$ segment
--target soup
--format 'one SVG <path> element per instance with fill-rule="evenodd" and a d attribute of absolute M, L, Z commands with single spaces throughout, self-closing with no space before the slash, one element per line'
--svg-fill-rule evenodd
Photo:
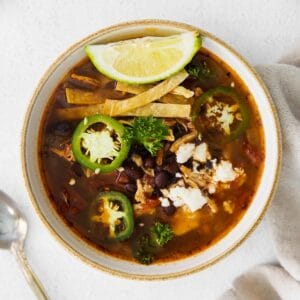
<path fill-rule="evenodd" d="M 51 202 L 68 227 L 84 241 L 106 253 L 122 259 L 131 260 L 144 264 L 156 263 L 181 259 L 204 250 L 215 243 L 237 224 L 249 206 L 259 183 L 264 161 L 264 144 L 261 120 L 253 98 L 239 76 L 221 60 L 204 48 L 200 48 L 180 72 L 150 84 L 130 84 L 115 80 L 103 74 L 93 59 L 85 58 L 65 75 L 49 100 L 41 125 L 39 146 L 41 174 Z"/>

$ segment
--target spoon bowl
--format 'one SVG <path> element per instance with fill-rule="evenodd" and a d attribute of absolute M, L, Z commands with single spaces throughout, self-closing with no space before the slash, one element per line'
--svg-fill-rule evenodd
<path fill-rule="evenodd" d="M 19 211 L 15 206 L 11 198 L 7 195 L 4 192 L 0 191 L 0 248 L 9 249 L 14 242 L 23 244 L 27 233 L 27 223 Z"/>
<path fill-rule="evenodd" d="M 42 285 L 33 271 L 29 265 L 24 252 L 23 247 L 27 232 L 27 223 L 25 219 L 20 212 L 16 207 L 12 199 L 7 195 L 4 192 L 0 191 L 0 248 L 10 250 L 14 254 L 22 269 L 26 279 L 38 299 L 48 299 Z"/>

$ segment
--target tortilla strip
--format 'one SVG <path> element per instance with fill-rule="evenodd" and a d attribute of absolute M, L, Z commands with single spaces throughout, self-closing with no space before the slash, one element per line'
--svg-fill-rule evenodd
<path fill-rule="evenodd" d="M 97 88 L 101 86 L 101 82 L 96 79 L 89 77 L 75 74 L 74 72 L 70 77 L 73 79 L 83 82 L 83 83 L 88 85 L 94 88 Z"/>
<path fill-rule="evenodd" d="M 127 111 L 131 111 L 139 107 L 144 106 L 160 98 L 168 93 L 172 90 L 182 82 L 188 77 L 188 73 L 184 70 L 167 79 L 146 91 L 142 93 L 127 99 L 120 101 L 118 101 L 107 99 L 104 104 L 105 108 L 104 109 L 105 113 L 111 116 L 121 115 Z"/>
<path fill-rule="evenodd" d="M 139 94 L 144 92 L 148 90 L 154 86 L 149 84 L 145 85 L 130 85 L 125 83 L 119 82 L 117 82 L 116 87 L 115 89 L 121 92 L 124 92 L 134 94 Z M 188 104 L 187 100 L 184 96 L 176 94 L 176 89 L 181 87 L 182 86 L 178 86 L 169 93 L 165 95 L 159 99 L 156 100 L 163 103 L 180 104 Z M 193 92 L 189 90 L 185 89 L 190 92 L 191 92 L 193 97 Z"/>
<path fill-rule="evenodd" d="M 165 95 L 159 99 L 156 100 L 163 103 L 174 104 L 191 104 L 189 100 L 194 94 L 194 92 L 185 88 L 181 86 L 178 86 L 169 93 Z M 116 90 L 128 93 L 135 94 L 139 94 L 146 91 L 154 86 L 149 84 L 147 85 L 130 85 L 125 83 L 119 82 L 117 82 L 116 86 Z"/>
<path fill-rule="evenodd" d="M 191 107 L 190 105 L 180 104 L 171 104 L 153 103 L 148 104 L 148 105 L 134 109 L 134 110 L 127 112 L 124 113 L 123 116 L 147 116 L 151 115 L 155 117 L 176 118 L 183 118 L 188 119 L 190 116 Z"/>
<path fill-rule="evenodd" d="M 191 99 L 187 99 L 182 96 L 177 95 L 173 95 L 169 93 L 157 100 L 158 101 L 162 103 L 171 104 L 191 104 Z"/>
<path fill-rule="evenodd" d="M 177 86 L 177 87 L 170 92 L 170 93 L 175 95 L 182 96 L 188 99 L 189 98 L 193 97 L 194 96 L 194 92 L 193 91 L 182 86 Z"/>
<path fill-rule="evenodd" d="M 116 91 L 112 90 L 108 90 L 102 89 L 102 92 L 99 92 L 99 88 L 97 91 L 91 91 L 79 89 L 71 88 L 67 88 L 65 89 L 67 101 L 69 104 L 78 105 L 84 105 L 97 104 L 104 103 L 107 98 L 111 97 L 113 93 L 119 93 Z M 190 99 L 185 99 L 184 97 L 175 95 L 168 94 L 157 100 L 160 102 L 170 104 L 191 104 L 191 103 Z M 110 96 L 109 94 L 110 91 Z"/>
<path fill-rule="evenodd" d="M 67 88 L 65 89 L 66 93 L 66 97 L 69 104 L 82 105 L 97 104 L 104 103 L 106 99 L 114 98 L 115 99 L 120 99 L 124 98 L 124 95 L 118 91 L 113 90 L 115 89 L 101 88 L 96 89 L 98 90 L 93 91 L 71 88 Z"/>
<path fill-rule="evenodd" d="M 137 108 L 131 111 L 121 113 L 117 116 L 147 116 L 152 115 L 156 117 L 175 118 L 183 118 L 188 119 L 190 116 L 191 106 L 184 104 L 169 104 L 155 103 L 151 103 L 141 107 Z M 82 119 L 87 116 L 97 114 L 104 114 L 105 104 L 95 104 L 95 105 L 83 106 L 79 107 L 65 108 L 57 109 L 57 117 L 61 119 L 72 120 Z M 117 99 L 113 101 L 118 101 Z"/>
<path fill-rule="evenodd" d="M 66 88 L 65 93 L 66 91 L 66 96 L 68 104 L 77 104 L 82 105 L 95 104 L 104 103 L 104 102 L 106 98 L 97 93 L 85 90 L 77 89 Z"/>
<path fill-rule="evenodd" d="M 125 92 L 133 94 L 139 94 L 144 92 L 148 90 L 154 86 L 149 84 L 139 85 L 133 85 L 120 82 L 117 82 L 116 86 L 116 90 Z M 175 95 L 181 96 L 185 98 L 189 98 L 193 97 L 194 93 L 194 92 L 182 86 L 177 86 L 172 90 L 168 93 Z"/>

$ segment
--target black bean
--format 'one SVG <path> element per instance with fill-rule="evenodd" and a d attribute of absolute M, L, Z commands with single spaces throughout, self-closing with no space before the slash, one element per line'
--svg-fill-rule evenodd
<path fill-rule="evenodd" d="M 163 208 L 164 213 L 169 216 L 173 215 L 176 211 L 176 207 L 171 204 L 170 206 L 164 207 Z"/>
<path fill-rule="evenodd" d="M 162 194 L 159 188 L 155 188 L 153 192 L 152 193 L 152 197 L 154 198 L 158 198 L 162 196 Z"/>
<path fill-rule="evenodd" d="M 162 188 L 166 187 L 169 184 L 170 180 L 170 176 L 168 172 L 164 171 L 160 171 L 160 172 L 156 174 L 155 179 L 155 183 L 157 187 Z"/>
<path fill-rule="evenodd" d="M 170 163 L 174 163 L 175 162 L 176 164 L 176 156 L 173 152 L 167 151 L 164 157 L 164 162 Z"/>
<path fill-rule="evenodd" d="M 210 150 L 212 157 L 213 157 L 217 159 L 218 162 L 220 160 L 222 156 L 223 150 L 219 148 L 213 148 Z"/>
<path fill-rule="evenodd" d="M 155 159 L 152 157 L 150 156 L 146 158 L 144 164 L 145 167 L 148 168 L 154 168 L 155 164 Z"/>
<path fill-rule="evenodd" d="M 124 170 L 124 172 L 131 178 L 135 180 L 136 180 L 142 177 L 143 175 L 143 170 L 134 163 L 131 161 L 127 161 L 123 164 Z"/>
<path fill-rule="evenodd" d="M 186 130 L 185 130 L 184 126 L 180 125 L 182 124 L 176 123 L 172 128 L 174 137 L 176 138 L 174 139 L 177 139 L 182 136 L 186 134 Z"/>
<path fill-rule="evenodd" d="M 59 122 L 54 124 L 52 129 L 54 134 L 58 136 L 69 136 L 71 133 L 71 127 L 69 123 L 64 121 L 63 122 Z"/>
<path fill-rule="evenodd" d="M 162 166 L 156 166 L 154 172 L 155 170 L 155 174 L 157 174 L 163 170 Z"/>
<path fill-rule="evenodd" d="M 125 186 L 126 191 L 130 193 L 134 193 L 133 194 L 136 192 L 137 188 L 136 184 L 132 183 L 127 183 Z"/>
<path fill-rule="evenodd" d="M 169 163 L 163 166 L 163 170 L 167 171 L 168 172 L 172 175 L 175 175 L 179 170 L 178 164 L 176 162 L 174 163 Z"/>
<path fill-rule="evenodd" d="M 210 169 L 212 169 L 213 165 L 213 164 L 211 160 L 207 160 L 209 161 L 206 161 L 205 166 L 205 168 Z"/>
<path fill-rule="evenodd" d="M 193 165 L 193 158 L 191 158 L 186 162 L 184 164 L 185 166 L 191 169 L 192 169 Z"/>
<path fill-rule="evenodd" d="M 136 154 L 140 155 L 143 159 L 149 155 L 149 153 L 145 147 L 139 144 L 134 144 L 131 148 L 131 154 Z"/>
<path fill-rule="evenodd" d="M 175 177 L 177 176 L 172 176 L 170 182 L 170 184 L 174 184 L 178 182 L 181 178 Z"/>

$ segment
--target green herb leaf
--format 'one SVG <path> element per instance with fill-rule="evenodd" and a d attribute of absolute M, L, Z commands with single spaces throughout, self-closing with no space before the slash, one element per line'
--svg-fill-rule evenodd
<path fill-rule="evenodd" d="M 186 67 L 186 70 L 189 74 L 190 75 L 199 79 L 207 78 L 211 76 L 211 71 L 208 67 L 206 63 L 207 62 L 202 62 L 201 66 L 190 65 Z"/>
<path fill-rule="evenodd" d="M 151 228 L 151 239 L 153 243 L 155 243 L 160 246 L 163 246 L 170 241 L 173 237 L 173 232 L 169 224 L 163 224 L 159 222 L 156 222 Z"/>
<path fill-rule="evenodd" d="M 151 116 L 148 117 L 139 117 L 135 118 L 133 122 L 131 127 L 127 127 L 123 136 L 123 139 L 129 142 L 134 141 L 141 144 L 150 152 L 152 156 L 156 155 L 157 151 L 163 147 L 163 141 L 168 134 L 168 126 L 164 125 L 162 120 Z"/>
<path fill-rule="evenodd" d="M 155 256 L 162 248 L 166 244 L 173 238 L 173 231 L 169 224 L 164 224 L 157 222 L 152 226 L 137 239 L 134 246 L 134 250 L 133 255 L 140 263 L 144 264 L 148 264 L 152 263 L 155 258 Z"/>

